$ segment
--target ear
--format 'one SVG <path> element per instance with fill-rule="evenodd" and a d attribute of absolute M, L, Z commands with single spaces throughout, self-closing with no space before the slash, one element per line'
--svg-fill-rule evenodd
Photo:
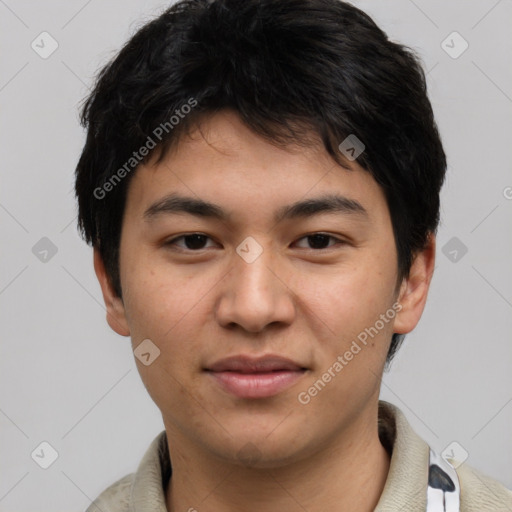
<path fill-rule="evenodd" d="M 123 303 L 121 298 L 117 296 L 114 290 L 109 277 L 107 274 L 103 260 L 98 249 L 94 248 L 94 269 L 102 290 L 103 298 L 105 303 L 107 315 L 106 316 L 109 326 L 118 334 L 122 336 L 130 336 L 130 331 L 126 317 Z"/>
<path fill-rule="evenodd" d="M 394 325 L 394 332 L 400 334 L 405 334 L 411 332 L 416 326 L 420 319 L 423 312 L 426 301 L 435 264 L 435 251 L 436 243 L 434 234 L 430 234 L 426 247 L 415 255 L 408 277 L 404 279 L 401 285 L 398 301 L 403 308 L 396 314 Z"/>

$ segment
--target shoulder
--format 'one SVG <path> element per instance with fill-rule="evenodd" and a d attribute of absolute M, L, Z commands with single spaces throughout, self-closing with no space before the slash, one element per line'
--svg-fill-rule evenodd
<path fill-rule="evenodd" d="M 127 475 L 114 483 L 107 488 L 96 498 L 86 510 L 85 512 L 129 512 L 131 489 L 134 477 L 134 473 Z"/>
<path fill-rule="evenodd" d="M 106 488 L 87 509 L 86 512 L 124 512 L 141 511 L 161 512 L 166 511 L 165 504 L 165 484 L 169 480 L 172 470 L 170 463 L 166 434 L 164 430 L 154 438 L 141 460 L 136 471 L 127 475 Z"/>
<path fill-rule="evenodd" d="M 461 512 L 480 512 L 484 511 L 501 512 L 512 512 L 512 492 L 496 480 L 488 477 L 471 467 L 464 464 L 456 469 L 461 489 Z"/>

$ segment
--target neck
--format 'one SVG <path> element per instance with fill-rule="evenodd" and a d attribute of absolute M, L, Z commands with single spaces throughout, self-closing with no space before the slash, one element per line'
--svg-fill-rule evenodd
<path fill-rule="evenodd" d="M 191 445 L 190 441 L 173 431 L 171 437 L 167 428 L 173 472 L 166 493 L 167 511 L 229 512 L 243 510 L 247 512 L 275 512 L 285 510 L 291 512 L 318 512 L 328 510 L 339 512 L 370 512 L 375 509 L 385 484 L 389 469 L 390 457 L 378 438 L 376 406 L 370 417 L 361 418 L 358 422 L 342 432 L 338 438 L 306 459 L 276 468 L 247 468 L 206 456 Z"/>

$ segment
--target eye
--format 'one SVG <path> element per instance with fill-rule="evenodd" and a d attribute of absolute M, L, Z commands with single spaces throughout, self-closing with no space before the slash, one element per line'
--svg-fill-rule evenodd
<path fill-rule="evenodd" d="M 193 233 L 179 236 L 164 243 L 167 246 L 171 246 L 179 250 L 197 252 L 209 247 L 206 246 L 208 240 L 212 240 L 210 237 L 201 233 Z M 317 250 L 329 249 L 337 245 L 342 245 L 346 243 L 344 241 L 334 236 L 322 233 L 313 233 L 300 238 L 298 243 L 303 240 L 307 242 L 310 247 L 301 247 L 301 248 Z"/>
<path fill-rule="evenodd" d="M 329 245 L 329 240 L 333 240 L 339 244 L 343 244 L 346 243 L 342 240 L 330 235 L 321 233 L 315 233 L 303 237 L 298 240 L 306 240 L 312 246 L 304 248 L 309 248 L 317 250 L 327 249 L 332 247 L 337 244 Z"/>
<path fill-rule="evenodd" d="M 205 244 L 208 239 L 212 240 L 208 236 L 200 233 L 194 233 L 190 234 L 182 235 L 173 239 L 166 241 L 165 244 L 167 246 L 174 246 L 181 250 L 198 251 L 206 248 Z M 177 244 L 178 240 L 183 240 L 185 246 Z"/>

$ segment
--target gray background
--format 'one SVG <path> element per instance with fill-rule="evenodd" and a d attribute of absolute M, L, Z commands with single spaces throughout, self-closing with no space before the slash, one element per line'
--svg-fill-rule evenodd
<path fill-rule="evenodd" d="M 93 272 L 91 251 L 76 233 L 73 173 L 85 137 L 77 120 L 78 105 L 88 91 L 95 73 L 136 29 L 169 4 L 161 1 L 46 1 L 0 0 L 0 33 L 2 53 L 0 87 L 1 188 L 0 193 L 1 248 L 0 305 L 2 336 L 0 359 L 1 390 L 0 401 L 1 456 L 0 511 L 57 511 L 84 510 L 106 485 L 132 471 L 155 435 L 163 429 L 160 413 L 147 394 L 139 378 L 128 339 L 117 336 L 107 327 L 100 289 Z M 439 452 L 455 440 L 470 454 L 466 462 L 512 488 L 512 346 L 510 335 L 512 324 L 512 175 L 510 168 L 512 85 L 510 24 L 512 5 L 510 0 L 447 1 L 403 0 L 354 2 L 373 16 L 392 38 L 416 48 L 428 71 L 429 90 L 450 163 L 443 195 L 442 222 L 438 238 L 438 261 L 427 308 L 418 328 L 408 337 L 382 387 L 382 397 L 401 407 L 420 436 Z M 49 442 L 60 456 L 47 470 L 42 469 L 30 456 L 43 440 Z M 60 46 L 45 60 L 30 47 L 43 30 L 49 32 Z M 451 58 L 441 44 L 455 30 L 470 44 L 459 58 Z M 452 54 L 463 48 L 461 39 L 447 39 Z M 58 251 L 42 253 L 49 241 L 38 242 L 46 236 Z"/>

